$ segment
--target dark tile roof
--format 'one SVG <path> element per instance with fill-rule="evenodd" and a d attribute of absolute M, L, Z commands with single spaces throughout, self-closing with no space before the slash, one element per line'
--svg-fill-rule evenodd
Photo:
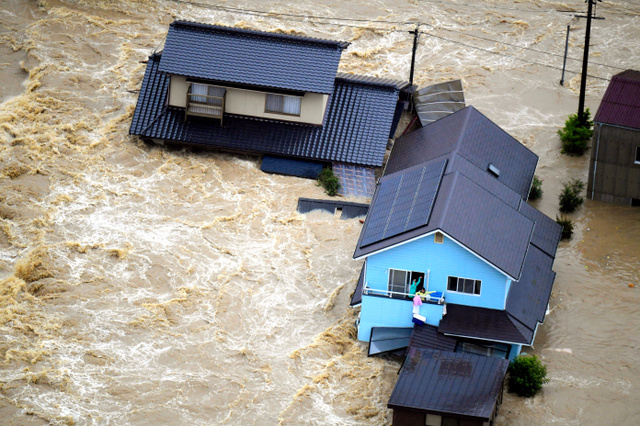
<path fill-rule="evenodd" d="M 409 344 L 409 348 L 415 347 L 418 348 L 435 349 L 445 351 L 454 351 L 456 346 L 457 340 L 455 337 L 447 336 L 438 332 L 438 327 L 426 324 L 424 325 L 415 325 L 413 329 L 413 333 Z"/>
<path fill-rule="evenodd" d="M 401 90 L 406 88 L 411 84 L 407 81 L 399 80 L 369 76 L 348 73 L 338 72 L 335 79 L 339 79 L 349 81 L 353 83 L 362 83 L 368 85 L 376 85 L 392 87 L 398 90 Z"/>
<path fill-rule="evenodd" d="M 562 230 L 562 226 L 538 210 L 523 201 L 522 202 L 519 207 L 519 211 L 528 218 L 535 222 L 534 233 L 530 242 L 553 258 L 555 258 L 557 247 L 561 237 Z"/>
<path fill-rule="evenodd" d="M 535 154 L 478 111 L 471 105 L 398 139 L 395 143 L 384 174 L 389 174 L 435 158 L 455 153 L 485 172 L 489 164 L 493 164 L 501 172 L 497 180 L 518 193 L 523 198 L 527 198 L 538 158 Z"/>
<path fill-rule="evenodd" d="M 458 353 L 416 348 L 411 348 L 399 376 L 388 403 L 389 408 L 404 408 L 442 415 L 456 415 L 484 421 L 489 421 L 501 390 L 508 365 L 508 360 L 463 353 Z"/>
<path fill-rule="evenodd" d="M 637 129 L 640 129 L 640 71 L 628 70 L 614 76 L 611 80 L 593 121 Z"/>
<path fill-rule="evenodd" d="M 455 172 L 446 175 L 442 178 L 430 218 L 427 224 L 387 238 L 368 243 L 369 224 L 387 218 L 390 213 L 388 209 L 378 209 L 376 203 L 381 184 L 377 189 L 373 199 L 371 209 L 361 233 L 354 257 L 360 257 L 391 246 L 434 231 L 440 230 L 480 256 L 514 279 L 519 279 L 533 229 L 533 222 L 515 209 L 459 172 Z M 414 169 L 410 168 L 390 176 L 401 175 Z M 439 164 L 441 160 L 433 160 L 425 165 Z"/>
<path fill-rule="evenodd" d="M 329 94 L 333 91 L 336 74 L 342 50 L 349 44 L 340 42 L 234 28 L 180 21 L 176 21 L 170 25 L 163 52 L 159 70 L 162 72 L 215 81 L 281 89 Z"/>
<path fill-rule="evenodd" d="M 204 147 L 213 147 L 266 154 L 304 158 L 313 160 L 341 162 L 376 167 L 382 165 L 398 94 L 396 89 L 386 86 L 370 86 L 359 83 L 353 83 L 336 79 L 334 93 L 330 98 L 323 126 L 309 126 L 243 117 L 225 116 L 224 127 L 220 127 L 219 121 L 194 117 L 185 123 L 182 109 L 164 106 L 167 94 L 168 76 L 158 72 L 159 54 L 150 57 L 129 133 L 139 136 Z"/>
<path fill-rule="evenodd" d="M 544 321 L 546 311 L 550 298 L 556 274 L 552 270 L 554 259 L 550 256 L 532 244 L 529 249 L 525 263 L 523 273 L 520 280 L 511 284 L 506 303 L 506 311 L 512 317 L 527 327 L 530 331 L 534 333 L 537 323 Z"/>
<path fill-rule="evenodd" d="M 484 340 L 493 341 L 522 344 L 530 344 L 533 338 L 533 330 L 523 327 L 519 324 L 503 310 L 499 310 L 454 304 L 447 304 L 447 313 L 439 323 L 438 332 L 458 336 L 470 337 Z"/>

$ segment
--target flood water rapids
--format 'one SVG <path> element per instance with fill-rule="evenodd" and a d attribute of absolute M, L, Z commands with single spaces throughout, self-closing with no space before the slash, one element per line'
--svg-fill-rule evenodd
<path fill-rule="evenodd" d="M 417 55 L 416 84 L 423 86 L 461 77 L 468 102 L 540 156 L 536 174 L 543 180 L 543 197 L 533 205 L 554 218 L 563 181 L 588 177 L 588 157 L 574 158 L 561 155 L 557 133 L 568 114 L 577 110 L 585 20 L 573 16 L 587 12 L 583 0 L 547 1 L 541 0 L 431 1 L 425 0 L 285 1 L 1 0 L 0 9 L 0 420 L 4 424 L 389 424 L 392 417 L 386 406 L 400 363 L 393 357 L 367 358 L 365 344 L 354 340 L 357 311 L 347 306 L 362 264 L 351 259 L 362 223 L 319 212 L 303 215 L 296 213 L 297 197 L 325 197 L 313 181 L 261 173 L 258 157 L 148 145 L 127 134 L 148 56 L 159 46 L 174 18 L 352 42 L 342 56 L 341 71 L 407 80 L 410 67 L 413 21 L 424 23 Z M 537 354 L 547 366 L 550 380 L 537 397 L 527 400 L 506 393 L 496 424 L 640 424 L 640 209 L 588 200 L 571 218 L 576 226 L 572 240 L 560 244 L 554 269 L 557 275 L 548 315 L 528 353 Z M 586 104 L 594 114 L 611 76 L 627 68 L 640 69 L 640 1 L 612 0 L 598 3 L 597 14 L 607 19 L 593 22 Z M 559 86 L 567 24 L 571 26 L 566 82 Z M 298 15 L 361 19 L 357 21 L 306 19 Z"/>

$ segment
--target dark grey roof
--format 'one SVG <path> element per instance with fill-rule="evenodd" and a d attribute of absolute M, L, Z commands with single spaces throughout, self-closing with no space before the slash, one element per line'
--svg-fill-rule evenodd
<path fill-rule="evenodd" d="M 490 341 L 496 341 L 520 344 L 530 344 L 533 338 L 534 331 L 522 326 L 515 319 L 509 316 L 506 311 L 454 304 L 447 304 L 447 313 L 439 323 L 438 332 L 458 336 L 470 337 Z"/>
<path fill-rule="evenodd" d="M 469 106 L 399 139 L 395 143 L 385 174 L 390 174 L 429 160 L 454 153 L 462 157 L 484 172 L 491 163 L 500 171 L 499 181 L 519 194 L 523 198 L 527 198 L 538 158 L 535 154 L 478 111 L 473 106 Z"/>
<path fill-rule="evenodd" d="M 438 327 L 426 324 L 424 325 L 415 325 L 413 329 L 413 333 L 409 344 L 409 348 L 415 347 L 418 348 L 435 349 L 445 351 L 454 351 L 458 340 L 454 337 L 448 336 L 438 332 Z"/>
<path fill-rule="evenodd" d="M 554 258 L 550 256 L 532 244 L 529 249 L 522 276 L 520 280 L 511 284 L 507 299 L 506 310 L 512 317 L 526 326 L 532 332 L 534 332 L 538 322 L 543 322 L 551 294 L 552 289 L 556 274 L 552 270 Z"/>
<path fill-rule="evenodd" d="M 407 88 L 410 84 L 410 82 L 401 80 L 396 80 L 392 79 L 361 75 L 348 73 L 338 72 L 336 76 L 336 79 L 346 80 L 355 83 L 362 83 L 368 85 L 373 85 L 388 86 L 400 90 Z"/>
<path fill-rule="evenodd" d="M 555 257 L 557 247 L 561 237 L 562 227 L 558 223 L 530 205 L 523 201 L 520 205 L 519 211 L 527 217 L 535 222 L 534 232 L 531 243 L 546 253 L 553 258 Z"/>
<path fill-rule="evenodd" d="M 363 266 L 360 272 L 356 287 L 352 295 L 351 299 L 350 306 L 356 306 L 362 303 L 362 291 L 364 283 L 364 275 L 365 267 Z"/>
<path fill-rule="evenodd" d="M 213 147 L 325 161 L 334 161 L 375 167 L 382 165 L 399 91 L 391 87 L 378 85 L 370 86 L 359 83 L 353 84 L 343 80 L 336 80 L 334 94 L 330 97 L 323 126 L 306 126 L 268 120 L 253 119 L 246 117 L 225 116 L 224 127 L 220 127 L 219 121 L 193 117 L 186 123 L 183 118 L 184 114 L 182 109 L 165 106 L 169 76 L 158 72 L 159 54 L 150 57 L 129 133 L 141 136 L 204 147 Z"/>
<path fill-rule="evenodd" d="M 348 43 L 257 31 L 180 21 L 175 21 L 169 28 L 159 68 L 160 72 L 210 80 L 214 81 L 326 94 L 332 93 L 342 50 Z"/>
<path fill-rule="evenodd" d="M 388 403 L 389 408 L 403 408 L 441 415 L 463 416 L 483 421 L 489 421 L 501 390 L 504 378 L 509 364 L 508 360 L 463 353 L 447 352 L 427 349 L 411 348 L 399 376 Z"/>
<path fill-rule="evenodd" d="M 534 223 L 515 209 L 459 172 L 446 175 L 442 178 L 430 218 L 426 226 L 421 226 L 398 235 L 365 244 L 369 223 L 379 220 L 377 216 L 385 218 L 389 215 L 389 209 L 378 209 L 376 203 L 380 185 L 377 189 L 355 252 L 354 257 L 360 257 L 391 246 L 434 231 L 440 230 L 480 256 L 511 277 L 519 279 L 532 232 Z M 401 175 L 414 169 L 410 168 L 405 171 L 401 171 L 391 176 Z M 425 165 L 439 164 L 441 160 L 433 160 Z"/>
<path fill-rule="evenodd" d="M 428 163 L 420 164 L 390 176 L 386 176 L 380 180 L 372 201 L 372 208 L 363 230 L 361 238 L 361 245 L 366 246 L 403 233 L 410 230 L 427 225 L 440 183 L 446 162 L 441 160 Z"/>

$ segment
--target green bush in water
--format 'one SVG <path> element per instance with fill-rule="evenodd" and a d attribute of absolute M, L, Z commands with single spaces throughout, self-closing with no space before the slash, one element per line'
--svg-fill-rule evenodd
<path fill-rule="evenodd" d="M 528 397 L 535 396 L 541 389 L 543 384 L 548 382 L 547 375 L 547 369 L 536 356 L 525 356 L 519 355 L 510 364 L 509 369 L 508 388 L 509 392 L 514 392 L 521 396 Z"/>
<path fill-rule="evenodd" d="M 334 174 L 331 168 L 324 168 L 321 172 L 318 179 L 318 184 L 324 188 L 326 193 L 330 196 L 335 196 L 341 187 L 338 177 Z"/>
<path fill-rule="evenodd" d="M 588 107 L 585 112 L 585 124 L 580 123 L 577 112 L 576 114 L 571 114 L 565 122 L 564 128 L 558 131 L 562 145 L 562 153 L 574 156 L 582 156 L 589 148 L 588 143 L 592 136 L 593 132 L 593 121 L 590 121 L 590 112 Z"/>

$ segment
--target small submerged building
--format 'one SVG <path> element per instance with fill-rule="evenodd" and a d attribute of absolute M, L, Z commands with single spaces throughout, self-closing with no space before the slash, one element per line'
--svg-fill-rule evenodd
<path fill-rule="evenodd" d="M 592 199 L 621 204 L 640 206 L 640 71 L 628 70 L 614 76 L 611 80 L 594 118 L 594 131 L 591 149 L 591 156 L 587 189 L 587 196 Z"/>
<path fill-rule="evenodd" d="M 552 269 L 561 232 L 559 224 L 526 203 L 537 162 L 537 156 L 470 105 L 396 140 L 384 173 L 378 184 L 353 257 L 365 261 L 351 305 L 361 305 L 357 339 L 370 342 L 370 354 L 408 347 L 407 356 L 389 404 L 394 410 L 394 424 L 438 425 L 453 424 L 488 424 L 495 415 L 508 362 L 521 352 L 522 346 L 532 346 L 539 325 L 544 321 L 555 277 Z M 416 297 L 416 289 L 424 288 L 426 295 Z"/>
<path fill-rule="evenodd" d="M 344 42 L 180 21 L 170 24 L 163 50 L 150 56 L 130 129 L 131 134 L 162 144 L 167 143 L 265 155 L 267 171 L 316 176 L 323 166 L 334 164 L 350 172 L 355 166 L 367 170 L 382 166 L 388 141 L 395 131 L 400 115 L 406 104 L 399 96 L 410 84 L 386 79 L 337 73 L 341 55 L 348 44 Z"/>

